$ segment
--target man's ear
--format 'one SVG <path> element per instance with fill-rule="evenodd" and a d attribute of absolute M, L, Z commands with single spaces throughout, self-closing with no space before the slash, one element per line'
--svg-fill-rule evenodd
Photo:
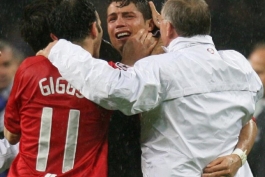
<path fill-rule="evenodd" d="M 50 33 L 50 36 L 53 41 L 58 40 L 58 38 L 52 33 Z"/>
<path fill-rule="evenodd" d="M 155 26 L 153 19 L 150 19 L 146 21 L 146 22 L 148 26 L 148 30 L 149 32 L 153 31 L 153 30 Z"/>
<path fill-rule="evenodd" d="M 166 22 L 166 36 L 171 39 L 173 39 L 177 37 L 178 37 L 178 33 L 176 31 L 174 27 L 170 22 L 166 21 L 165 24 Z"/>
<path fill-rule="evenodd" d="M 98 32 L 99 33 L 97 28 L 97 24 L 96 23 L 98 22 L 93 22 L 91 29 L 91 35 L 92 39 L 96 38 L 98 36 Z"/>

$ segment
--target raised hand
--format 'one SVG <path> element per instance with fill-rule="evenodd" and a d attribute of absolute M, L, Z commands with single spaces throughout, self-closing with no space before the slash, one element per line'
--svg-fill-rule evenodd
<path fill-rule="evenodd" d="M 160 24 L 159 24 L 157 19 L 159 18 L 160 14 L 156 9 L 156 8 L 153 2 L 151 1 L 149 1 L 149 5 L 151 9 L 152 15 L 153 20 L 155 24 L 158 28 L 160 28 Z"/>
<path fill-rule="evenodd" d="M 36 55 L 41 55 L 47 58 L 48 58 L 49 55 L 52 47 L 59 41 L 57 40 L 54 41 L 49 43 L 47 47 L 46 48 L 39 51 L 38 51 Z"/>
<path fill-rule="evenodd" d="M 135 62 L 142 58 L 143 58 L 151 54 L 152 50 L 153 50 L 157 43 L 157 39 L 152 36 L 152 33 L 151 33 L 146 30 L 142 29 L 138 31 L 138 33 L 128 39 L 125 44 L 123 48 L 122 57 L 122 63 L 131 66 L 133 66 Z"/>

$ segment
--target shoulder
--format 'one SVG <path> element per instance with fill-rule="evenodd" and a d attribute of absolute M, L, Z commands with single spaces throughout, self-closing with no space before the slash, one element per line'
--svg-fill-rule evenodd
<path fill-rule="evenodd" d="M 219 53 L 219 54 L 224 61 L 228 63 L 235 64 L 242 67 L 245 71 L 248 70 L 253 70 L 249 62 L 245 56 L 244 56 L 240 53 L 234 50 L 222 50 L 217 52 Z"/>
<path fill-rule="evenodd" d="M 246 59 L 242 54 L 237 51 L 233 50 L 219 50 L 218 53 L 222 56 L 231 58 L 236 59 Z"/>
<path fill-rule="evenodd" d="M 36 74 L 40 75 L 42 73 L 51 73 L 51 71 L 57 71 L 57 70 L 50 62 L 46 57 L 42 56 L 33 56 L 27 58 L 22 62 L 17 70 L 16 75 L 16 76 L 21 78 L 22 77 L 32 77 L 36 76 Z"/>
<path fill-rule="evenodd" d="M 143 58 L 137 61 L 136 63 L 140 62 L 141 63 L 147 63 L 145 62 L 149 63 L 153 63 L 163 61 L 164 59 L 168 59 L 172 57 L 169 57 L 175 55 L 172 53 L 164 53 L 162 54 L 150 55 L 150 56 Z"/>
<path fill-rule="evenodd" d="M 49 62 L 47 58 L 43 56 L 33 56 L 29 57 L 25 59 L 24 60 L 21 64 L 19 68 L 20 70 L 27 69 L 27 68 L 37 64 L 40 62 Z"/>
<path fill-rule="evenodd" d="M 226 50 L 224 51 L 219 51 L 219 53 L 226 63 L 227 63 L 234 68 L 239 68 L 245 75 L 249 83 L 252 90 L 258 91 L 262 89 L 262 83 L 259 77 L 252 67 L 250 63 L 247 59 L 246 57 L 245 57 L 240 53 L 234 50 Z M 263 92 L 260 92 L 258 96 L 261 98 L 263 94 Z"/>
<path fill-rule="evenodd" d="M 49 60 L 45 57 L 40 55 L 38 56 L 32 56 L 25 59 L 23 61 L 20 65 L 19 68 L 19 70 L 24 70 L 36 65 L 42 63 L 49 63 L 51 64 Z"/>

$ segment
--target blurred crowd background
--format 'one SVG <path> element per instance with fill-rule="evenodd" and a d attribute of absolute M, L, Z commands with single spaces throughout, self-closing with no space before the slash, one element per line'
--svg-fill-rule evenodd
<path fill-rule="evenodd" d="M 248 58 L 253 46 L 257 43 L 265 40 L 265 1 L 263 0 L 206 0 L 208 3 L 212 13 L 212 32 L 211 34 L 216 45 L 217 49 L 234 49 L 240 52 Z M 28 45 L 21 39 L 19 29 L 19 22 L 22 15 L 23 7 L 32 0 L 0 0 L 0 38 L 9 41 L 13 44 L 27 56 L 34 54 Z M 92 0 L 99 12 L 102 21 L 103 29 L 106 30 L 106 4 L 107 0 Z M 161 5 L 164 0 L 153 0 L 159 10 L 161 9 Z M 108 40 L 107 34 L 105 31 L 104 38 Z"/>

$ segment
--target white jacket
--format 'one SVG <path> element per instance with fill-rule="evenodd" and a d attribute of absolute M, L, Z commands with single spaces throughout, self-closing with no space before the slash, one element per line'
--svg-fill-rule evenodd
<path fill-rule="evenodd" d="M 244 56 L 235 51 L 217 51 L 210 36 L 196 36 L 189 38 L 178 37 L 170 43 L 165 54 L 151 56 L 138 61 L 134 66 L 126 71 L 116 70 L 111 67 L 104 61 L 95 59 L 87 52 L 80 47 L 61 39 L 52 49 L 48 59 L 58 68 L 61 75 L 87 98 L 108 109 L 118 109 L 127 115 L 142 113 L 141 123 L 142 161 L 142 169 L 145 177 L 200 177 L 203 169 L 208 163 L 220 156 L 231 154 L 237 143 L 240 130 L 245 123 L 250 120 L 254 112 L 255 104 L 263 95 L 263 88 L 260 80 Z M 251 173 L 247 163 L 237 172 L 237 177 L 252 177 Z"/>

